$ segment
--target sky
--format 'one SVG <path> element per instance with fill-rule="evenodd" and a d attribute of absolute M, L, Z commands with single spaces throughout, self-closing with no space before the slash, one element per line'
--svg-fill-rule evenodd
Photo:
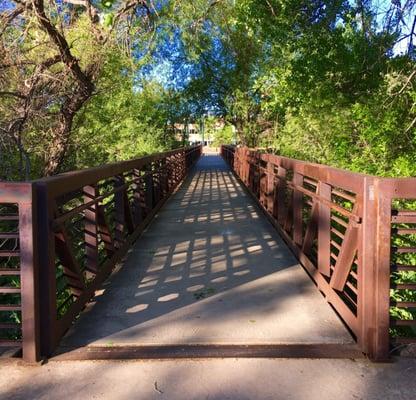
<path fill-rule="evenodd" d="M 154 60 L 152 64 L 143 68 L 138 76 L 139 80 L 144 78 L 150 80 L 158 82 L 166 88 L 178 90 L 183 90 L 192 79 L 194 77 L 198 75 L 199 71 L 198 63 L 191 61 L 186 57 L 185 52 L 180 36 L 180 32 L 177 29 L 170 38 L 166 37 L 166 39 L 160 43 L 154 52 Z M 400 1 L 403 3 L 406 0 L 372 0 L 372 4 L 377 16 L 379 25 L 383 25 L 383 17 L 391 6 L 400 7 Z M 410 14 L 403 15 L 403 28 L 402 35 L 409 34 L 414 16 Z M 399 41 L 394 48 L 394 54 L 398 54 L 405 53 L 408 49 L 409 43 L 409 39 Z M 0 12 L 11 8 L 13 3 L 9 0 L 0 0 Z M 217 49 L 213 50 L 218 52 L 219 43 L 216 43 Z M 63 0 L 57 0 L 58 3 Z M 356 2 L 351 0 L 352 4 Z M 412 41 L 416 42 L 416 38 Z M 137 57 L 140 58 L 140 53 Z"/>

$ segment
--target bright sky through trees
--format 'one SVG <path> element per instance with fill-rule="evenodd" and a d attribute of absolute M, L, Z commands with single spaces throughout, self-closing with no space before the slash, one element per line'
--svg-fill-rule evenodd
<path fill-rule="evenodd" d="M 415 49 L 416 0 L 237 0 L 52 0 L 2 0 L 1 4 L 0 57 L 2 61 L 0 72 L 0 161 L 3 179 L 21 179 L 128 158 L 181 145 L 187 140 L 175 135 L 174 124 L 200 123 L 209 114 L 222 119 L 227 126 L 234 125 L 240 144 L 265 147 L 286 155 L 335 165 L 345 168 L 384 175 L 415 175 L 416 162 Z"/>

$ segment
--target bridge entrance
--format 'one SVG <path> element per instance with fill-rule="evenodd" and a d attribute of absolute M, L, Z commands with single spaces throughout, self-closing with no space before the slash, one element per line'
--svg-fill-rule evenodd
<path fill-rule="evenodd" d="M 55 355 L 59 358 L 233 356 L 275 356 L 354 357 L 364 354 L 377 361 L 387 360 L 393 350 L 415 343 L 415 256 L 416 212 L 414 208 L 415 178 L 383 178 L 360 174 L 240 147 L 222 146 L 220 154 L 206 154 L 201 158 L 202 147 L 197 145 L 135 159 L 22 183 L 0 182 L 0 348 L 22 351 L 24 360 L 31 362 Z"/>
<path fill-rule="evenodd" d="M 343 357 L 356 356 L 360 354 L 352 336 L 273 227 L 218 154 L 205 154 L 180 188 L 160 210 L 152 222 L 132 247 L 124 260 L 96 293 L 78 320 L 64 337 L 56 353 L 56 358 L 113 358 L 175 356 L 233 356 L 240 355 Z"/>

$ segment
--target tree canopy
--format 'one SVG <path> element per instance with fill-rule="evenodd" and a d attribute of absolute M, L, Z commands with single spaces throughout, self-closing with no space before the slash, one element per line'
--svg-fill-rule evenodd
<path fill-rule="evenodd" d="M 416 1 L 268 0 L 4 0 L 0 7 L 0 179 L 28 179 L 117 160 L 130 158 L 180 145 L 173 124 L 201 121 L 219 117 L 228 123 L 215 139 L 217 145 L 231 140 L 230 125 L 235 127 L 239 143 L 254 147 L 265 147 L 283 155 L 325 163 L 358 171 L 394 176 L 407 176 L 416 174 L 416 86 L 415 49 Z"/>

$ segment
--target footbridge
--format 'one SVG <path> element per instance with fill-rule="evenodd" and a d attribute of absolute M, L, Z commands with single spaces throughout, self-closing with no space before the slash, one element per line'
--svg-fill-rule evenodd
<path fill-rule="evenodd" d="M 416 342 L 415 310 L 416 306 L 416 179 L 380 178 L 295 160 L 242 147 L 222 146 L 219 153 L 203 151 L 202 146 L 193 146 L 141 158 L 22 183 L 0 183 L 0 345 L 4 356 L 18 354 L 30 363 L 46 358 L 63 359 L 213 357 L 368 357 L 375 361 L 388 359 L 395 349 Z"/>

